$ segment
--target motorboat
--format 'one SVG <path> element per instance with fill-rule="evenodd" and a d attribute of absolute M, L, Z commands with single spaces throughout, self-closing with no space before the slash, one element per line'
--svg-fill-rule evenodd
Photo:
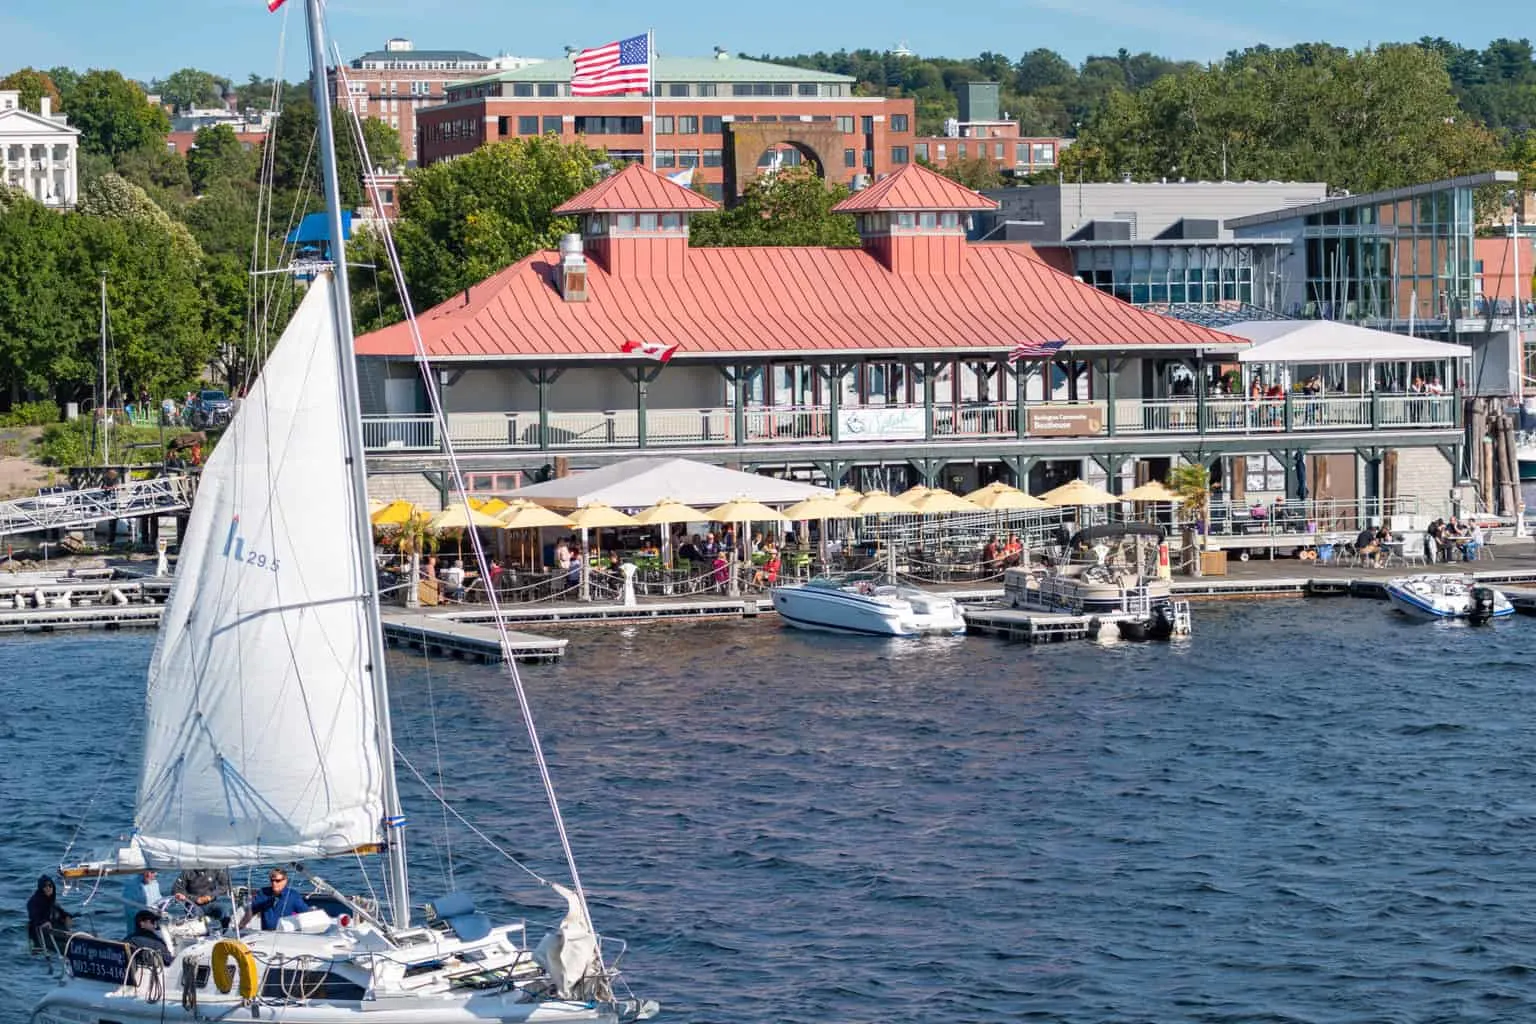
<path fill-rule="evenodd" d="M 962 634 L 965 629 L 963 614 L 956 600 L 907 586 L 881 584 L 871 581 L 845 581 L 817 578 L 806 583 L 775 588 L 770 592 L 774 607 L 786 623 L 801 629 L 874 636 L 907 637 L 929 634 Z"/>
<path fill-rule="evenodd" d="M 1422 619 L 1457 619 L 1480 623 L 1511 616 L 1516 612 L 1506 595 L 1496 588 L 1477 582 L 1473 577 L 1457 574 L 1421 574 L 1389 580 L 1385 586 L 1386 593 L 1393 606 L 1407 615 Z"/>

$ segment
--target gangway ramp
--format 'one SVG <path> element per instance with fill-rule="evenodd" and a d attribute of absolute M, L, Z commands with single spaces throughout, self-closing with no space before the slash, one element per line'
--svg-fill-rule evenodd
<path fill-rule="evenodd" d="M 105 521 L 180 512 L 190 508 L 195 486 L 193 478 L 185 475 L 171 475 L 139 480 L 133 480 L 112 486 L 53 492 L 0 503 L 0 537 L 57 529 L 85 529 Z"/>

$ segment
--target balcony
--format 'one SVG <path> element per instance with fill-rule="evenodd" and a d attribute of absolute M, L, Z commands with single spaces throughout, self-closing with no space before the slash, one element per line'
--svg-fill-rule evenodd
<path fill-rule="evenodd" d="M 1115 400 L 1112 412 L 1107 401 L 1027 403 L 1021 430 L 1019 405 L 1010 401 L 933 406 L 931 418 L 922 404 L 898 404 L 836 409 L 827 405 L 746 408 L 738 418 L 734 408 L 650 409 L 642 421 L 637 409 L 549 413 L 542 429 L 537 411 L 448 413 L 448 432 L 455 449 L 462 451 L 544 451 L 718 446 L 764 448 L 836 443 L 1027 440 L 1033 438 L 1230 436 L 1320 432 L 1402 431 L 1457 428 L 1457 396 L 1375 394 L 1257 400 L 1231 397 Z M 373 454 L 439 452 L 442 440 L 431 415 L 372 415 L 363 417 L 364 449 Z"/>

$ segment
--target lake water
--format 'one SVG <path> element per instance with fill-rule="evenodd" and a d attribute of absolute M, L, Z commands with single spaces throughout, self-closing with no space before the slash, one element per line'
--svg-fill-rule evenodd
<path fill-rule="evenodd" d="M 1410 624 L 1377 602 L 1340 599 L 1195 606 L 1195 637 L 1172 645 L 1011 645 L 987 639 L 882 642 L 796 634 L 773 620 L 576 631 L 565 664 L 523 668 L 601 930 L 631 941 L 624 963 L 633 986 L 677 1022 L 1141 1022 L 1525 1021 L 1536 1016 L 1536 710 L 1530 663 L 1536 624 L 1524 618 L 1480 629 Z M 0 640 L 0 805 L 10 829 L 0 852 L 0 1024 L 17 1023 L 48 980 L 22 952 L 22 905 L 38 873 L 56 863 L 84 812 L 83 847 L 124 826 L 135 777 L 138 709 L 151 636 L 77 636 Z M 538 870 L 558 874 L 559 860 L 508 683 L 493 668 L 392 656 L 398 745 L 415 766 L 434 771 L 433 706 L 449 795 L 457 808 Z M 550 921 L 559 909 L 507 862 L 452 829 L 456 884 Z M 441 815 L 416 802 L 410 835 L 417 899 L 448 888 Z M 127 763 L 104 771 L 119 748 Z"/>

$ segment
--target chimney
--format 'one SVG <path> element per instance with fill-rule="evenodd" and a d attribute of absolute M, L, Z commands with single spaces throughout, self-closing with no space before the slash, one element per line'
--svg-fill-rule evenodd
<path fill-rule="evenodd" d="M 40 98 L 40 114 L 43 118 L 47 119 L 51 118 L 51 98 L 45 95 Z"/>
<path fill-rule="evenodd" d="M 584 255 L 581 235 L 574 233 L 563 235 L 560 244 L 560 256 L 559 275 L 560 291 L 566 302 L 583 302 L 587 300 L 587 263 Z"/>

